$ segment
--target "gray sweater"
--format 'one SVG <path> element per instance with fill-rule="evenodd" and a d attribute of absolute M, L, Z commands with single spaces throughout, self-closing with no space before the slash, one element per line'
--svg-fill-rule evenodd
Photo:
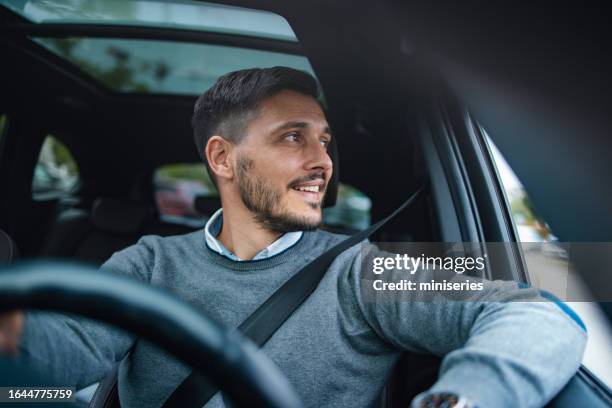
<path fill-rule="evenodd" d="M 362 271 L 359 245 L 338 256 L 317 289 L 263 347 L 263 351 L 279 366 L 308 407 L 365 407 L 373 405 L 391 370 L 403 351 L 444 355 L 439 379 L 430 391 L 449 391 L 465 396 L 479 407 L 540 407 L 560 390 L 579 366 L 586 343 L 586 332 L 554 303 L 544 301 L 534 289 L 519 289 L 514 282 L 492 282 L 471 302 L 443 299 L 436 301 L 399 301 L 365 296 L 362 286 L 371 284 Z M 103 266 L 173 292 L 210 317 L 230 327 L 236 327 L 258 306 L 302 266 L 345 237 L 320 231 L 306 232 L 298 243 L 281 254 L 259 261 L 234 262 L 206 247 L 203 229 L 186 235 L 171 237 L 146 236 L 135 245 L 114 254 Z M 159 407 L 191 370 L 147 341 L 106 325 L 79 317 L 32 311 L 26 317 L 21 346 L 23 357 L 55 377 L 62 384 L 81 388 L 99 380 L 119 361 L 119 394 L 123 407 Z M 218 393 L 205 407 L 223 407 L 223 397 Z M 425 272 L 415 274 L 416 279 L 428 280 Z M 500 296 L 509 302 L 497 302 Z"/>

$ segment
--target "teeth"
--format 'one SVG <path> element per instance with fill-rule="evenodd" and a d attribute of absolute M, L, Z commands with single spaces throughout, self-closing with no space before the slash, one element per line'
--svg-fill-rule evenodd
<path fill-rule="evenodd" d="M 315 192 L 319 192 L 319 186 L 298 186 L 300 187 L 295 187 L 296 190 L 302 191 Z"/>

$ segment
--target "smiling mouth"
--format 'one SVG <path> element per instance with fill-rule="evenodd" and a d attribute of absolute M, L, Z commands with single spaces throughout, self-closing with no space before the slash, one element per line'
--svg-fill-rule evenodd
<path fill-rule="evenodd" d="M 295 192 L 299 194 L 303 198 L 305 202 L 312 206 L 316 205 L 319 206 L 323 198 L 323 194 L 325 190 L 323 185 L 311 185 L 307 186 L 296 186 L 292 188 Z"/>
<path fill-rule="evenodd" d="M 290 188 L 295 191 L 312 204 L 313 203 L 321 201 L 324 193 L 326 185 L 324 176 L 321 174 L 311 174 L 310 176 L 298 180 L 290 185 Z"/>
<path fill-rule="evenodd" d="M 322 186 L 316 185 L 312 186 L 297 186 L 292 188 L 297 191 L 304 192 L 318 193 L 320 191 L 320 187 Z"/>

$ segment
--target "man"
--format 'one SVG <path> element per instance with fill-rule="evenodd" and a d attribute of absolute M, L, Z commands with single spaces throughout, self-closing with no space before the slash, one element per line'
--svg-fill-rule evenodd
<path fill-rule="evenodd" d="M 180 295 L 208 316 L 234 328 L 301 267 L 346 237 L 317 230 L 322 221 L 321 204 L 332 173 L 332 162 L 327 150 L 332 136 L 323 111 L 317 100 L 317 82 L 308 74 L 287 68 L 241 70 L 223 76 L 197 100 L 192 121 L 197 146 L 220 193 L 222 207 L 207 223 L 205 230 L 174 237 L 145 236 L 135 245 L 113 255 L 103 267 L 127 274 Z M 514 282 L 495 282 L 470 302 L 445 299 L 434 302 L 412 301 L 397 302 L 365 296 L 362 262 L 358 245 L 344 252 L 333 262 L 316 290 L 263 347 L 294 385 L 307 407 L 371 407 L 403 350 L 445 355 L 438 382 L 414 401 L 415 406 L 531 407 L 544 405 L 566 383 L 579 366 L 587 338 L 581 324 L 552 303 L 544 302 L 533 289 L 519 289 Z M 39 313 L 6 317 L 3 321 L 22 322 L 21 354 L 55 375 L 61 383 L 83 387 L 101 379 L 114 363 L 123 360 L 119 373 L 119 391 L 123 407 L 160 406 L 188 374 L 189 369 L 145 341 L 102 324 L 71 317 Z M 225 403 L 218 393 L 206 407 L 220 407 Z M 5 330 L 5 340 L 12 336 Z"/>

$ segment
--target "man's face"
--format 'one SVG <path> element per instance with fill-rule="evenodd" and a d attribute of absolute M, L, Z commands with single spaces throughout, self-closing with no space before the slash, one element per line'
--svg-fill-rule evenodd
<path fill-rule="evenodd" d="M 314 98 L 291 91 L 283 91 L 261 102 L 258 116 L 249 123 L 245 139 L 236 146 L 236 181 L 243 203 L 266 229 L 277 232 L 284 232 L 313 229 L 319 226 L 322 220 L 321 206 L 326 188 L 332 174 L 332 162 L 327 151 L 327 147 L 331 140 L 330 130 L 322 110 Z"/>

